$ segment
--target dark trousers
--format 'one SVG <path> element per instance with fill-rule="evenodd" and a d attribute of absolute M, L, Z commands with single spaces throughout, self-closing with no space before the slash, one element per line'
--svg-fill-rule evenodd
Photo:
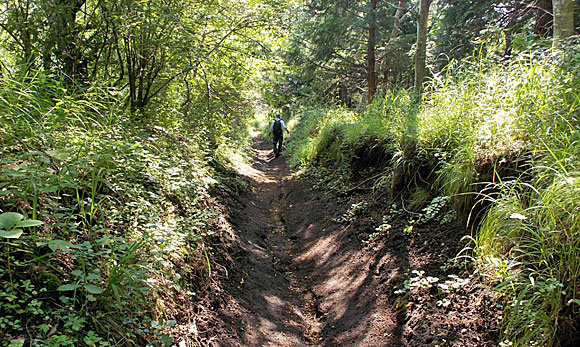
<path fill-rule="evenodd" d="M 283 135 L 274 135 L 273 140 L 273 149 L 275 154 L 278 155 L 280 154 L 282 147 L 283 139 Z"/>

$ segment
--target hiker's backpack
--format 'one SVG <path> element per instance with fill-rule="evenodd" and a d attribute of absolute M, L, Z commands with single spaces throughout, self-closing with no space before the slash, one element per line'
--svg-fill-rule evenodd
<path fill-rule="evenodd" d="M 282 126 L 281 121 L 280 119 L 276 119 L 274 122 L 273 127 L 273 134 L 276 136 L 280 136 L 283 134 L 282 130 Z"/>

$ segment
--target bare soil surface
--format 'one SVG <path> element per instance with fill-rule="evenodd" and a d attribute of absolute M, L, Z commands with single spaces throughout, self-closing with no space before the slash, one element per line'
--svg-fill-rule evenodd
<path fill-rule="evenodd" d="M 313 180 L 293 177 L 283 157 L 275 158 L 268 142 L 256 138 L 254 142 L 254 159 L 252 167 L 240 173 L 249 184 L 248 192 L 241 196 L 229 216 L 230 229 L 228 244 L 228 271 L 220 280 L 218 298 L 213 301 L 214 314 L 198 325 L 205 330 L 201 344 L 215 346 L 495 346 L 501 309 L 492 304 L 493 293 L 481 284 L 481 278 L 447 261 L 457 255 L 464 245 L 460 240 L 466 231 L 461 226 L 441 225 L 438 221 L 408 229 L 408 216 L 400 215 L 390 222 L 391 228 L 379 233 L 375 231 L 391 203 L 384 198 L 362 194 L 338 197 L 314 188 Z M 353 214 L 351 204 L 365 202 L 364 208 Z"/>

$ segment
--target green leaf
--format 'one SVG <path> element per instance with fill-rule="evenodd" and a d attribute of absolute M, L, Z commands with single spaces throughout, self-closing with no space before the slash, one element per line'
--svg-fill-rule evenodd
<path fill-rule="evenodd" d="M 84 272 L 80 270 L 74 270 L 70 273 L 73 275 L 77 277 L 84 277 Z"/>
<path fill-rule="evenodd" d="M 91 302 L 95 302 L 96 300 L 96 299 L 93 295 L 89 294 L 88 293 L 86 297 L 87 299 L 87 300 Z"/>
<path fill-rule="evenodd" d="M 70 284 L 62 285 L 56 289 L 59 291 L 70 291 L 78 289 L 80 286 L 79 284 L 73 283 L 68 283 Z"/>
<path fill-rule="evenodd" d="M 47 324 L 42 324 L 37 327 L 40 331 L 41 331 L 46 334 L 49 330 L 50 330 L 51 326 Z"/>
<path fill-rule="evenodd" d="M 91 284 L 84 284 L 84 287 L 88 293 L 93 294 L 99 294 L 103 292 L 103 290 L 101 287 Z"/>
<path fill-rule="evenodd" d="M 17 239 L 21 236 L 23 232 L 22 229 L 15 229 L 8 231 L 4 230 L 0 230 L 0 237 L 8 239 Z"/>
<path fill-rule="evenodd" d="M 65 160 L 70 156 L 69 151 L 70 150 L 51 150 L 46 152 L 48 155 L 54 158 L 63 161 L 61 160 Z"/>
<path fill-rule="evenodd" d="M 116 300 L 119 305 L 121 304 L 121 300 L 120 295 L 118 288 L 115 284 L 112 284 L 110 285 L 113 290 L 114 295 Z"/>
<path fill-rule="evenodd" d="M 171 336 L 165 333 L 160 335 L 160 341 L 164 346 L 168 347 L 172 345 L 173 344 L 173 340 Z"/>
<path fill-rule="evenodd" d="M 17 222 L 18 222 L 23 219 L 23 215 L 18 213 L 12 212 L 7 212 L 0 214 L 0 228 L 2 229 L 9 230 L 13 228 Z"/>
<path fill-rule="evenodd" d="M 71 248 L 74 248 L 74 245 L 66 241 L 62 240 L 52 240 L 48 242 L 48 244 L 49 248 L 54 252 L 59 249 L 65 250 L 65 251 Z"/>
<path fill-rule="evenodd" d="M 95 281 L 100 280 L 102 279 L 100 275 L 93 273 L 89 273 L 87 276 L 87 280 L 91 281 Z"/>
<path fill-rule="evenodd" d="M 20 347 L 24 346 L 25 342 L 26 342 L 24 338 L 23 337 L 19 337 L 11 340 L 9 345 L 7 346 L 10 347 Z"/>
<path fill-rule="evenodd" d="M 13 171 L 14 172 L 4 172 L 3 175 L 4 176 L 16 178 L 16 179 L 21 178 L 25 178 L 28 176 L 25 173 Z"/>
<path fill-rule="evenodd" d="M 16 227 L 20 228 L 27 227 L 38 226 L 43 224 L 43 222 L 42 221 L 34 220 L 24 220 L 17 223 L 16 222 Z"/>

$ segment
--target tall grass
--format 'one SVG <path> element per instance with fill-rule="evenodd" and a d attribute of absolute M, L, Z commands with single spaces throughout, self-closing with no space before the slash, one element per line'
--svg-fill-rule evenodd
<path fill-rule="evenodd" d="M 353 111 L 341 108 L 329 110 L 311 106 L 302 110 L 295 121 L 299 124 L 295 133 L 291 137 L 290 149 L 292 154 L 290 161 L 291 166 L 308 165 L 318 162 L 336 167 L 347 167 L 358 159 L 356 152 L 361 149 L 368 150 L 375 148 L 386 148 L 385 153 L 397 153 L 399 159 L 403 154 L 404 150 L 413 141 L 416 130 L 416 110 L 411 101 L 411 95 L 403 90 L 396 92 L 389 92 L 384 99 L 375 101 L 364 114 L 358 114 Z"/>
<path fill-rule="evenodd" d="M 502 193 L 485 217 L 476 240 L 476 250 L 483 268 L 490 273 L 499 275 L 503 282 L 500 288 L 513 298 L 505 313 L 503 336 L 517 345 L 553 345 L 557 343 L 558 323 L 565 319 L 571 319 L 571 313 L 579 310 L 580 241 L 578 212 L 580 208 L 580 180 L 577 172 L 562 175 L 552 172 L 550 182 L 536 182 L 535 187 L 520 181 L 501 184 Z"/>
<path fill-rule="evenodd" d="M 216 154 L 216 143 L 220 144 L 222 156 L 226 156 L 226 148 L 238 147 L 238 141 L 225 139 L 229 132 L 213 133 L 214 144 L 189 134 L 187 123 L 170 127 L 155 121 L 155 117 L 137 119 L 124 110 L 121 94 L 94 86 L 75 87 L 48 76 L 39 74 L 20 78 L 0 77 L 0 212 L 18 212 L 29 218 L 44 221 L 43 226 L 29 229 L 17 240 L 2 244 L 2 259 L 8 258 L 13 266 L 0 265 L 0 295 L 4 298 L 18 297 L 20 301 L 0 300 L 2 330 L 0 340 L 9 341 L 25 334 L 48 345 L 80 345 L 88 335 L 104 338 L 112 343 L 130 339 L 137 345 L 153 339 L 160 329 L 151 329 L 152 322 L 168 320 L 175 297 L 187 298 L 203 291 L 208 284 L 207 245 L 213 234 L 206 224 L 215 215 L 207 206 L 211 187 L 216 184 L 216 173 L 209 163 Z M 201 133 L 209 133 L 213 128 L 207 128 Z"/>
<path fill-rule="evenodd" d="M 318 163 L 329 165 L 340 165 L 347 170 L 360 147 L 377 145 L 392 158 L 379 181 L 396 180 L 393 170 L 401 169 L 406 176 L 413 173 L 408 168 L 426 167 L 432 174 L 426 185 L 432 193 L 450 197 L 456 210 L 467 218 L 475 205 L 488 207 L 477 215 L 480 220 L 475 237 L 475 257 L 483 272 L 490 275 L 509 299 L 503 319 L 502 338 L 518 346 L 539 345 L 555 345 L 562 339 L 569 344 L 580 308 L 580 240 L 578 215 L 580 211 L 580 135 L 578 131 L 580 110 L 580 48 L 573 44 L 565 53 L 538 49 L 531 52 L 521 52 L 510 62 L 501 62 L 489 57 L 475 57 L 471 60 L 452 64 L 440 75 L 434 76 L 420 105 L 412 103 L 413 97 L 404 91 L 391 91 L 369 106 L 363 114 L 357 115 L 345 110 L 306 109 L 299 118 L 300 126 L 292 145 L 294 165 Z"/>
<path fill-rule="evenodd" d="M 497 263 L 512 264 L 504 276 L 505 281 L 501 287 L 513 298 L 512 305 L 506 309 L 503 333 L 504 338 L 520 346 L 535 345 L 557 345 L 560 341 L 560 336 L 565 336 L 565 343 L 571 343 L 569 336 L 573 330 L 574 320 L 580 308 L 579 276 L 580 272 L 580 241 L 578 213 L 580 209 L 580 184 L 578 166 L 580 162 L 579 136 L 577 129 L 580 106 L 577 99 L 580 82 L 577 72 L 580 52 L 576 47 L 572 47 L 567 55 L 547 56 L 542 59 L 519 65 L 524 83 L 518 83 L 517 97 L 519 122 L 525 130 L 526 147 L 530 154 L 529 164 L 530 168 L 522 177 L 499 185 L 500 193 L 482 223 L 476 242 L 476 250 L 483 268 L 497 272 Z"/>

